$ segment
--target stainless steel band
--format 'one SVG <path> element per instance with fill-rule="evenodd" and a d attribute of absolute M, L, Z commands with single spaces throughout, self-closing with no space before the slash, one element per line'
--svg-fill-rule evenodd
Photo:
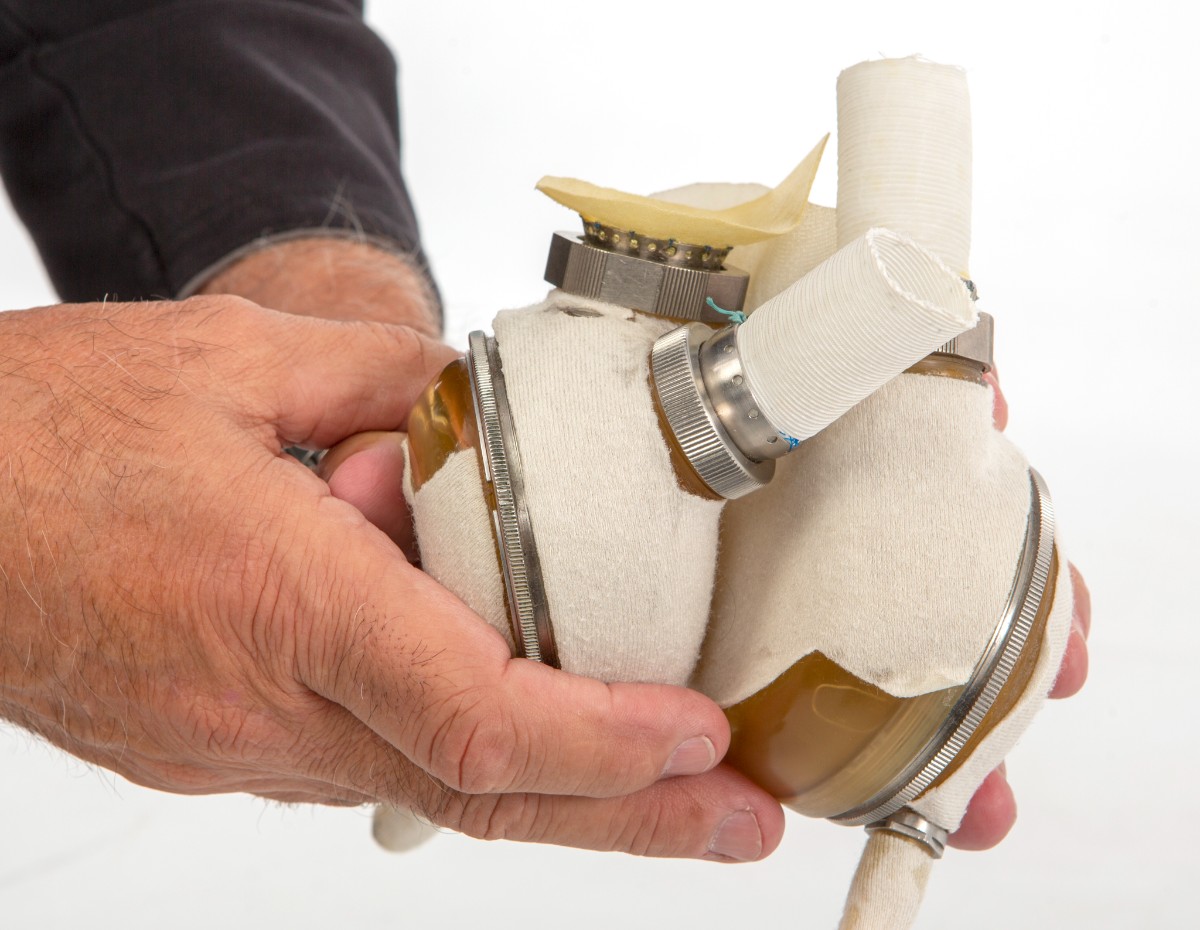
<path fill-rule="evenodd" d="M 697 474 L 713 492 L 728 499 L 740 497 L 767 484 L 774 475 L 774 462 L 754 460 L 744 454 L 728 433 L 710 398 L 700 360 L 703 344 L 714 332 L 703 324 L 688 324 L 666 333 L 655 342 L 651 354 L 651 371 L 660 407 L 680 447 Z"/>
<path fill-rule="evenodd" d="M 954 707 L 939 730 L 917 757 L 887 786 L 864 804 L 830 819 L 848 825 L 863 825 L 886 819 L 918 797 L 940 776 L 966 745 L 995 701 L 1023 653 L 1049 583 L 1054 547 L 1054 510 L 1045 482 L 1035 470 L 1030 469 L 1031 505 L 1023 551 L 1006 607 L 987 647 Z"/>
<path fill-rule="evenodd" d="M 571 233 L 559 232 L 553 235 L 545 272 L 545 281 L 571 294 L 670 318 L 717 323 L 729 322 L 727 318 L 707 305 L 710 298 L 719 307 L 728 311 L 740 311 L 744 304 L 750 276 L 736 269 L 695 268 L 649 259 L 596 246 Z"/>
<path fill-rule="evenodd" d="M 507 396 L 501 363 L 495 340 L 476 330 L 469 335 L 468 365 L 479 433 L 484 479 L 492 489 L 490 505 L 510 617 L 518 647 L 525 658 L 558 667 L 559 663 L 535 539 L 524 495 L 524 471 Z"/>
<path fill-rule="evenodd" d="M 903 808 L 886 818 L 866 825 L 865 829 L 869 833 L 886 832 L 905 837 L 922 845 L 933 859 L 943 858 L 949 831 L 939 825 L 930 821 L 910 808 Z"/>
<path fill-rule="evenodd" d="M 775 459 L 787 454 L 793 447 L 760 410 L 746 379 L 737 340 L 738 326 L 728 326 L 708 337 L 701 345 L 699 352 L 699 369 L 710 401 L 722 425 L 738 449 L 751 460 Z"/>
<path fill-rule="evenodd" d="M 989 314 L 980 311 L 977 325 L 954 338 L 934 352 L 933 356 L 944 355 L 954 356 L 981 366 L 985 372 L 994 368 L 994 318 Z"/>

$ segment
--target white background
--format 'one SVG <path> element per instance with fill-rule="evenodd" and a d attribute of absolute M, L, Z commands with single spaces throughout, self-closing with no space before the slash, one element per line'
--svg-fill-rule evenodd
<path fill-rule="evenodd" d="M 547 235 L 573 218 L 531 190 L 540 174 L 566 174 L 641 193 L 702 179 L 777 182 L 835 121 L 834 83 L 839 70 L 866 58 L 919 54 L 969 69 L 975 122 L 974 277 L 998 326 L 998 352 L 1014 437 L 1051 483 L 1073 558 L 1090 579 L 1095 605 L 1091 680 L 1079 698 L 1050 706 L 1009 760 L 1022 814 L 1010 839 L 990 854 L 951 853 L 936 869 L 919 927 L 1195 927 L 1194 910 L 1197 736 L 1191 688 L 1198 640 L 1193 589 L 1200 509 L 1192 367 L 1198 338 L 1194 230 L 1200 207 L 1194 38 L 1180 4 L 1166 3 L 727 3 L 376 3 L 369 14 L 402 58 L 406 170 L 447 302 L 451 338 L 459 344 L 498 309 L 538 300 Z M 737 868 L 442 838 L 409 857 L 391 858 L 372 847 L 365 812 L 274 808 L 247 798 L 177 798 L 150 792 L 78 763 L 11 730 L 0 730 L 0 925 L 7 927 L 511 927 L 774 926 L 833 927 L 862 840 L 859 832 L 792 817 L 782 849 L 762 864 Z M 0 215 L 0 303 L 13 308 L 49 302 L 53 297 L 16 219 Z M 836 157 L 831 147 L 814 193 L 817 203 L 834 203 Z"/>

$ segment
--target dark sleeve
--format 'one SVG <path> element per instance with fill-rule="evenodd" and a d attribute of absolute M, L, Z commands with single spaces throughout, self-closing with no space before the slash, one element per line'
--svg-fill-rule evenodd
<path fill-rule="evenodd" d="M 67 301 L 174 296 L 196 275 L 252 241 L 291 230 L 323 228 L 382 238 L 420 259 L 417 225 L 400 173 L 396 65 L 386 46 L 365 26 L 358 0 L 0 0 L 0 170 L 14 207 L 30 230 L 59 294 Z"/>

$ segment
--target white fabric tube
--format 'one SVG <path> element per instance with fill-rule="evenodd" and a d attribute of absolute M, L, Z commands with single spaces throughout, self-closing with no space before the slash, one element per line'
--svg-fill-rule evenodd
<path fill-rule="evenodd" d="M 977 319 L 974 304 L 960 277 L 912 241 L 886 229 L 875 228 L 843 248 L 795 284 L 758 308 L 737 333 L 746 382 L 764 415 L 781 432 L 797 440 L 808 439 L 888 381 L 971 326 Z"/>
<path fill-rule="evenodd" d="M 933 858 L 916 842 L 890 833 L 877 832 L 870 835 L 860 861 L 848 895 L 847 902 L 839 930 L 901 930 L 910 926 L 915 921 L 932 867 Z"/>
<path fill-rule="evenodd" d="M 885 226 L 912 238 L 939 256 L 956 273 L 967 275 L 971 219 L 971 132 L 969 102 L 965 73 L 959 68 L 936 64 L 917 58 L 864 62 L 841 73 L 837 84 L 839 144 L 837 221 L 839 246 L 851 242 L 873 226 Z"/>

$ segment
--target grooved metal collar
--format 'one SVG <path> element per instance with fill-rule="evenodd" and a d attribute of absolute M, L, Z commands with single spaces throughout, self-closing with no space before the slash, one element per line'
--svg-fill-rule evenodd
<path fill-rule="evenodd" d="M 902 836 L 915 841 L 922 845 L 934 860 L 942 858 L 948 837 L 948 830 L 929 820 L 910 808 L 903 808 L 886 818 L 866 825 L 865 829 L 868 833 L 887 832 Z"/>
<path fill-rule="evenodd" d="M 791 451 L 794 446 L 783 439 L 780 433 L 759 408 L 746 380 L 737 340 L 738 326 L 728 326 L 706 338 L 699 350 L 699 368 L 708 397 L 721 423 L 738 449 L 752 461 L 779 458 Z"/>
<path fill-rule="evenodd" d="M 476 330 L 469 335 L 468 365 L 479 435 L 484 478 L 493 490 L 489 502 L 509 613 L 517 645 L 523 657 L 557 667 L 559 663 L 533 530 L 525 500 L 523 467 L 508 402 L 501 362 L 495 340 Z"/>
<path fill-rule="evenodd" d="M 713 492 L 728 499 L 740 497 L 767 484 L 774 475 L 774 461 L 754 461 L 743 454 L 729 435 L 709 398 L 700 366 L 700 348 L 712 330 L 701 324 L 690 324 L 674 329 L 657 339 L 650 354 L 654 386 L 660 407 L 679 445 L 698 475 Z"/>
<path fill-rule="evenodd" d="M 1054 548 L 1054 511 L 1045 482 L 1036 470 L 1030 469 L 1031 505 L 1023 551 L 1006 607 L 989 643 L 955 705 L 939 730 L 913 762 L 886 787 L 865 803 L 830 820 L 848 825 L 864 825 L 887 818 L 919 796 L 938 778 L 965 746 L 991 708 L 1022 654 L 1040 608 L 1050 577 Z"/>
<path fill-rule="evenodd" d="M 575 234 L 559 232 L 553 234 L 544 275 L 546 281 L 570 294 L 614 304 L 651 314 L 685 320 L 724 323 L 727 319 L 707 305 L 709 297 L 724 310 L 740 311 L 744 303 L 750 276 L 736 269 L 702 269 L 690 268 L 611 251 L 583 241 Z"/>
<path fill-rule="evenodd" d="M 932 355 L 951 355 L 981 365 L 984 371 L 990 371 L 994 366 L 994 319 L 990 314 L 979 312 L 977 326 L 962 333 L 935 351 Z"/>

